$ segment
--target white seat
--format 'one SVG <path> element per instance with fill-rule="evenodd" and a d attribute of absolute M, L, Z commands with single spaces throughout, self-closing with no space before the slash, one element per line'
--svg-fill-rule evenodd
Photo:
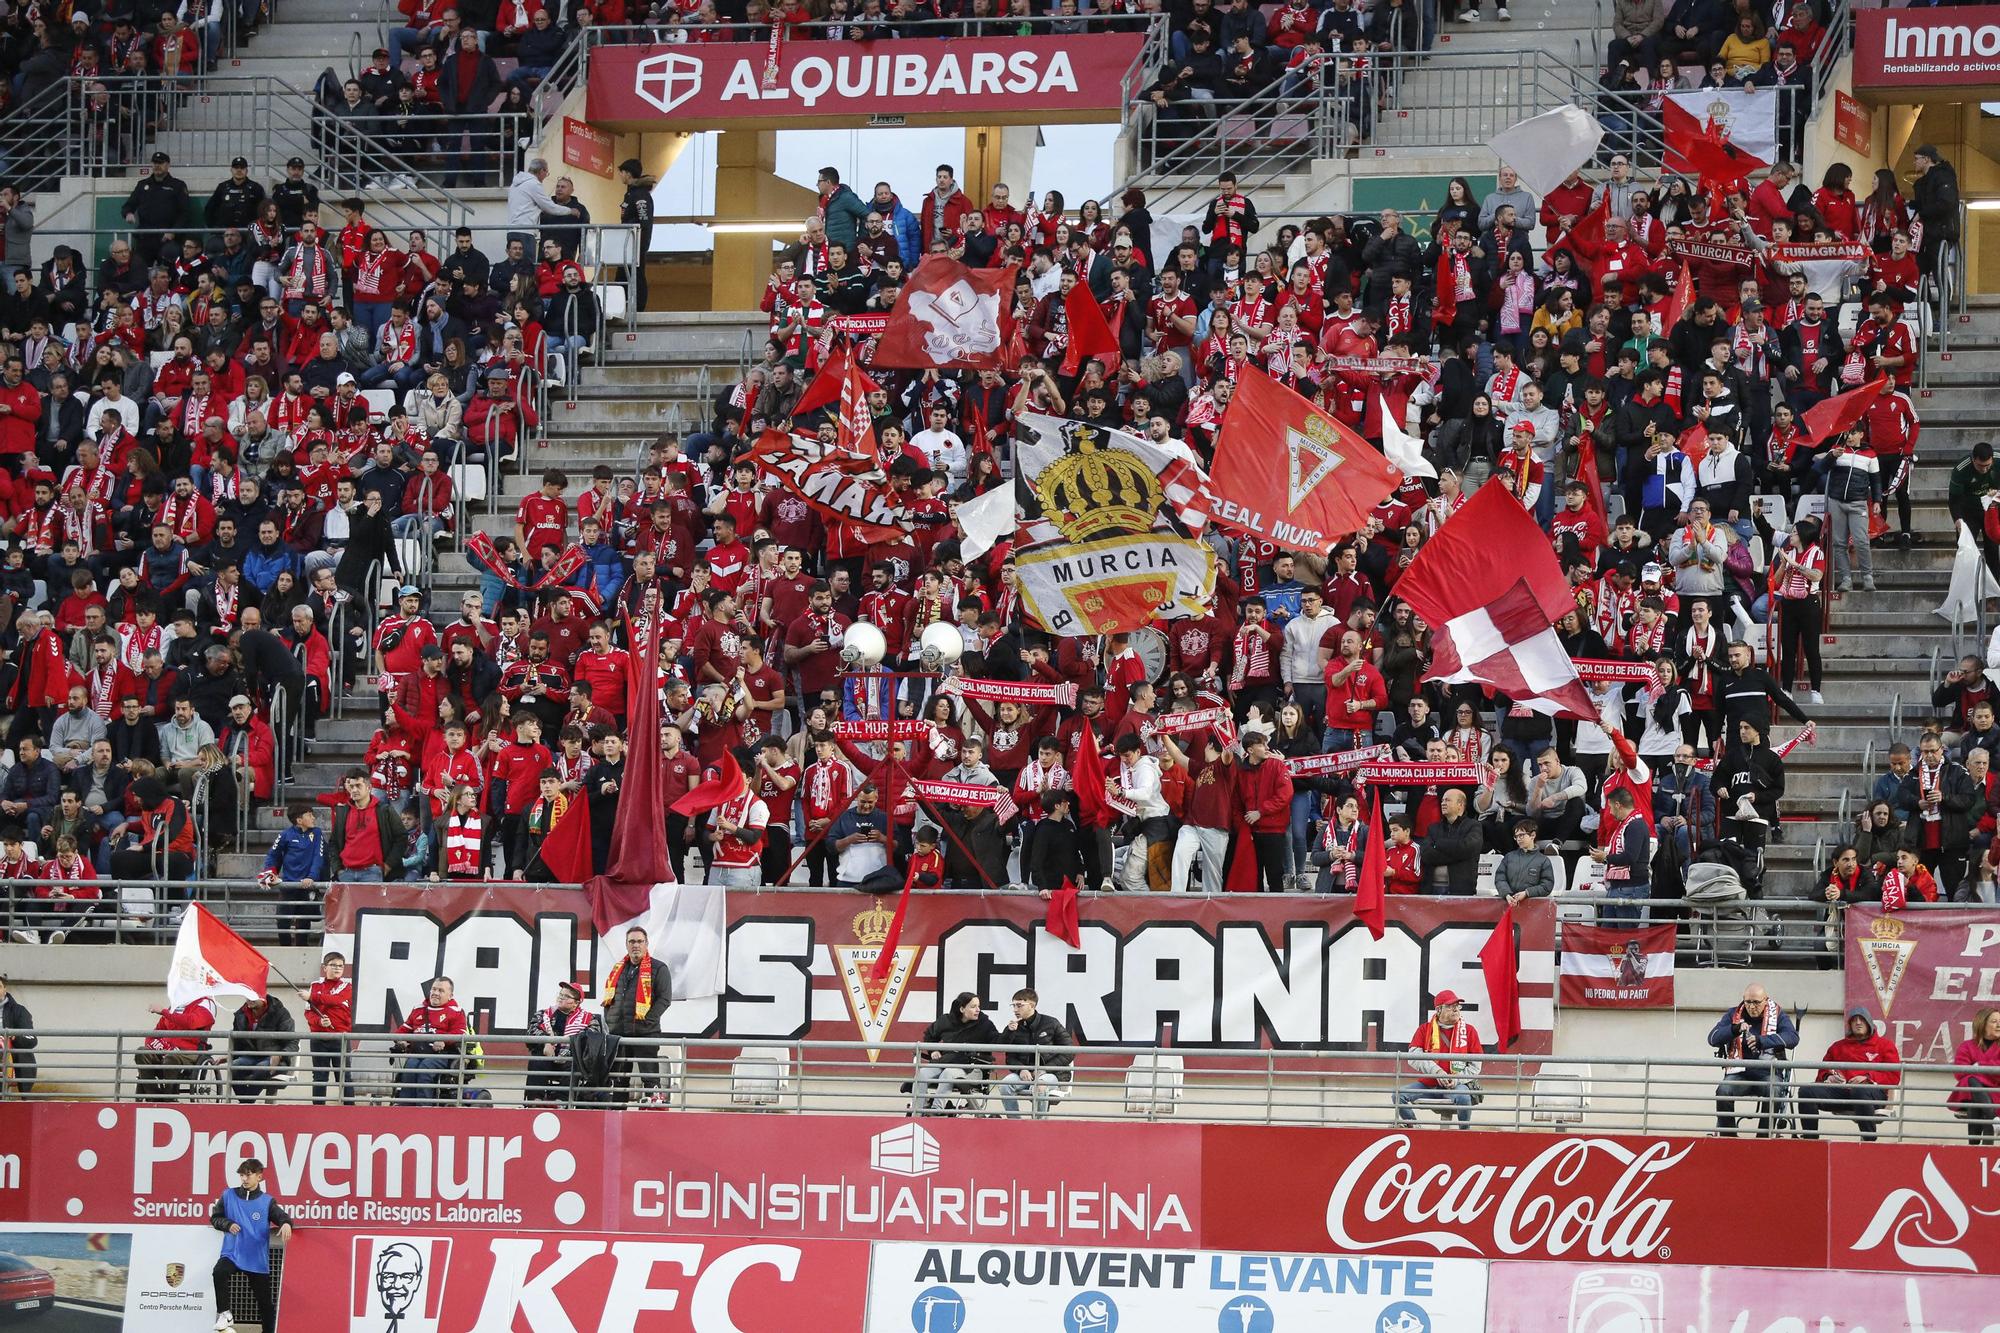
<path fill-rule="evenodd" d="M 1748 540 L 1748 550 L 1753 570 L 1760 572 L 1767 568 L 1767 555 L 1764 540 L 1761 534 L 1753 534 Z"/>
<path fill-rule="evenodd" d="M 1603 864 L 1586 856 L 1578 860 L 1575 881 L 1570 887 L 1570 892 L 1586 892 L 1604 889 Z"/>
<path fill-rule="evenodd" d="M 456 493 L 466 505 L 485 500 L 487 493 L 487 474 L 484 464 L 454 463 L 448 472 Z"/>
<path fill-rule="evenodd" d="M 621 228 L 608 228 L 598 233 L 597 261 L 601 265 L 627 266 L 632 263 L 636 246 L 636 232 Z"/>
<path fill-rule="evenodd" d="M 1495 874 L 1502 858 L 1501 853 L 1487 852 L 1480 855 L 1476 891 L 1477 896 L 1498 896 L 1495 886 Z"/>
<path fill-rule="evenodd" d="M 1553 878 L 1552 894 L 1560 894 L 1568 890 L 1567 873 L 1563 859 L 1560 855 L 1548 854 L 1546 858 L 1550 861 Z"/>
<path fill-rule="evenodd" d="M 367 409 L 371 417 L 386 417 L 390 410 L 396 404 L 396 392 L 392 389 L 378 388 L 362 389 L 361 396 L 367 404 Z"/>
<path fill-rule="evenodd" d="M 623 285 L 615 284 L 602 288 L 602 305 L 603 315 L 606 321 L 623 319 L 627 312 L 627 296 L 626 289 Z"/>
<path fill-rule="evenodd" d="M 1176 1053 L 1146 1051 L 1136 1054 L 1125 1077 L 1125 1103 L 1128 1114 L 1152 1116 L 1174 1113 L 1176 1105 L 1184 1095 L 1185 1068 L 1184 1057 Z"/>
<path fill-rule="evenodd" d="M 777 1104 L 792 1085 L 791 1049 L 777 1046 L 745 1046 L 731 1064 L 730 1081 L 731 1104 L 749 1106 L 767 1106 Z"/>
<path fill-rule="evenodd" d="M 395 539 L 398 562 L 406 578 L 415 579 L 429 567 L 429 552 L 427 543 L 419 538 L 401 537 Z"/>
<path fill-rule="evenodd" d="M 1784 532 L 1789 526 L 1787 504 L 1784 496 L 1777 494 L 1759 494 L 1752 497 L 1753 506 L 1775 532 Z"/>
<path fill-rule="evenodd" d="M 1810 518 L 1823 521 L 1825 517 L 1826 497 L 1822 494 L 1808 494 L 1800 496 L 1794 520 Z"/>
<path fill-rule="evenodd" d="M 156 351 L 149 353 L 150 368 L 155 372 L 172 358 L 172 351 Z"/>
<path fill-rule="evenodd" d="M 1582 1123 L 1590 1104 L 1592 1073 L 1591 1066 L 1583 1065 L 1537 1075 L 1531 1084 L 1530 1101 L 1530 1117 L 1534 1122 L 1573 1125 Z"/>

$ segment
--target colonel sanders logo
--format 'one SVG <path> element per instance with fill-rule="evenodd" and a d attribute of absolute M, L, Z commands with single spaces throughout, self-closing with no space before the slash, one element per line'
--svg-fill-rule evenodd
<path fill-rule="evenodd" d="M 349 1333 L 437 1333 L 445 1279 L 452 1241 L 440 1238 L 396 1236 L 356 1236 L 352 1258 L 355 1271 L 349 1316 Z"/>
<path fill-rule="evenodd" d="M 937 365 L 993 353 L 1000 345 L 998 293 L 981 295 L 963 278 L 936 294 L 914 290 L 909 297 L 909 311 L 929 327 L 924 337 L 924 352 Z"/>

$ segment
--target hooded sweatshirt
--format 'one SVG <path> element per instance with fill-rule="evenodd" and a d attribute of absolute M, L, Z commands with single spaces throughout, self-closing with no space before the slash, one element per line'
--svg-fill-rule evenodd
<path fill-rule="evenodd" d="M 1896 1046 L 1876 1030 L 1872 1015 L 1865 1007 L 1855 1006 L 1847 1010 L 1846 1019 L 1849 1024 L 1857 1017 L 1869 1022 L 1868 1035 L 1857 1039 L 1846 1032 L 1829 1046 L 1822 1058 L 1828 1064 L 1877 1064 L 1881 1068 L 1868 1070 L 1820 1070 L 1816 1082 L 1873 1083 L 1887 1087 L 1900 1083 L 1899 1058 Z"/>

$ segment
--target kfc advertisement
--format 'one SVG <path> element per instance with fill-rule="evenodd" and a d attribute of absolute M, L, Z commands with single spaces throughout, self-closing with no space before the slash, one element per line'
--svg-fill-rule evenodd
<path fill-rule="evenodd" d="M 1270 1048 L 1334 1053 L 1403 1048 L 1443 989 L 1461 994 L 1471 1021 L 1490 1038 L 1485 977 L 1478 956 L 1502 909 L 1498 899 L 1394 897 L 1381 941 L 1353 916 L 1351 898 L 1232 895 L 1097 896 L 1083 909 L 1078 950 L 1043 929 L 1047 904 L 1028 894 L 916 895 L 889 967 L 878 981 L 872 967 L 888 940 L 891 912 L 848 892 L 731 890 L 728 897 L 727 993 L 715 999 L 675 1001 L 661 1015 L 667 1035 L 730 1043 L 805 1039 L 856 1044 L 846 1058 L 879 1059 L 883 1043 L 915 1042 L 938 1012 L 939 998 L 971 990 L 999 1014 L 1015 990 L 1028 985 L 1085 1047 L 1167 1045 L 1211 1054 Z M 474 1025 L 489 1034 L 525 1032 L 534 1011 L 554 1003 L 557 982 L 576 979 L 598 994 L 609 960 L 598 958 L 585 896 L 579 891 L 470 883 L 466 885 L 334 885 L 327 898 L 328 944 L 355 960 L 356 1029 L 382 1030 L 420 1002 L 429 977 L 449 974 Z M 1518 908 L 1522 1033 L 1508 1053 L 1538 1056 L 1553 1049 L 1554 919 L 1549 903 L 1530 901 Z"/>
<path fill-rule="evenodd" d="M 808 119 L 817 127 L 864 125 L 888 117 L 926 124 L 1116 122 L 1123 110 L 1144 39 L 1134 32 L 1003 38 L 961 38 L 903 43 L 787 41 L 774 57 L 766 43 L 593 46 L 589 60 L 587 119 L 605 127 L 685 130 Z"/>
<path fill-rule="evenodd" d="M 1989 911 L 1947 909 L 1893 914 L 1872 905 L 1850 908 L 1846 918 L 1846 1005 L 1863 1006 L 1875 1015 L 1903 1059 L 1913 1063 L 1951 1064 L 1958 1045 L 1970 1036 L 1971 1020 L 1977 1009 L 2000 1006 L 2000 919 Z"/>
<path fill-rule="evenodd" d="M 1852 86 L 1863 101 L 1925 100 L 1929 96 L 1974 100 L 2000 90 L 2000 5 L 1949 7 L 1856 8 Z"/>
<path fill-rule="evenodd" d="M 815 1328 L 859 1329 L 865 1297 L 868 1249 L 864 1244 L 838 1241 L 765 1243 L 711 1239 L 670 1239 L 573 1231 L 526 1235 L 413 1229 L 382 1232 L 323 1230 L 297 1233 L 287 1260 L 281 1300 L 289 1322 L 308 1310 L 321 1333 L 572 1333 L 580 1329 L 645 1329 L 649 1333 L 798 1333 L 802 1311 L 811 1310 Z"/>

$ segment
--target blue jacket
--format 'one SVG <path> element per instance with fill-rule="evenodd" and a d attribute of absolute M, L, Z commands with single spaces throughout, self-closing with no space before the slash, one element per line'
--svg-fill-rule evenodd
<path fill-rule="evenodd" d="M 43 756 L 31 766 L 18 761 L 7 770 L 4 782 L 0 782 L 0 799 L 24 802 L 28 808 L 24 826 L 30 837 L 34 837 L 42 821 L 48 819 L 58 804 L 61 790 L 61 775 L 53 763 Z"/>
<path fill-rule="evenodd" d="M 587 586 L 598 596 L 601 604 L 608 606 L 615 600 L 627 576 L 623 557 L 617 548 L 607 540 L 583 548 L 587 561 L 587 580 L 578 586 Z"/>
<path fill-rule="evenodd" d="M 268 1274 L 271 1231 L 274 1226 L 290 1225 L 291 1219 L 285 1209 L 263 1190 L 246 1197 L 241 1188 L 226 1189 L 217 1199 L 211 1210 L 211 1226 L 224 1234 L 221 1256 L 242 1272 Z M 241 1229 L 235 1234 L 228 1233 L 232 1224 Z"/>
<path fill-rule="evenodd" d="M 280 573 L 290 571 L 296 574 L 300 568 L 298 555 L 280 542 L 273 550 L 267 551 L 255 545 L 244 555 L 242 568 L 244 580 L 252 585 L 261 593 L 268 593 Z"/>
<path fill-rule="evenodd" d="M 324 878 L 324 868 L 326 835 L 324 830 L 316 827 L 309 832 L 294 825 L 283 830 L 274 841 L 265 858 L 264 870 L 276 872 L 280 881 L 289 882 Z"/>
<path fill-rule="evenodd" d="M 888 228 L 895 236 L 905 273 L 912 273 L 925 256 L 920 223 L 916 215 L 906 208 L 897 197 L 884 218 Z M 884 211 L 871 200 L 869 207 L 870 211 Z"/>
<path fill-rule="evenodd" d="M 1786 1058 L 1785 1053 L 1798 1045 L 1799 1035 L 1792 1019 L 1782 1008 L 1778 1011 L 1775 1027 L 1768 1035 L 1763 1032 L 1762 1024 L 1743 1012 L 1740 1005 L 1725 1012 L 1711 1031 L 1708 1042 L 1732 1068 L 1740 1068 L 1748 1064 Z M 1730 1051 L 1738 1021 L 1748 1025 L 1751 1035 L 1748 1043 L 1741 1051 Z"/>
<path fill-rule="evenodd" d="M 1627 822 L 1621 848 L 1607 851 L 1605 862 L 1605 883 L 1608 890 L 1623 890 L 1629 894 L 1635 889 L 1643 891 L 1630 896 L 1645 897 L 1650 881 L 1651 837 L 1644 820 L 1636 810 Z"/>

